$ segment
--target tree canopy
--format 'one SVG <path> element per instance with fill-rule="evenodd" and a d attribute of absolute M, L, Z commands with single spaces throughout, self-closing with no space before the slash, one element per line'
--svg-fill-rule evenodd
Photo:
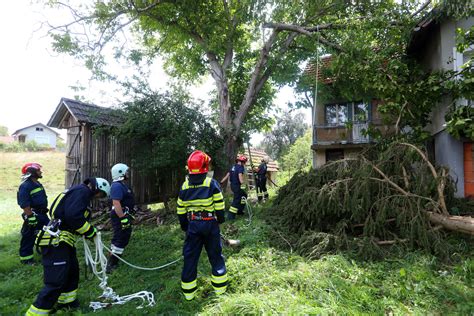
<path fill-rule="evenodd" d="M 274 159 L 278 159 L 288 151 L 290 146 L 294 144 L 296 140 L 304 134 L 308 127 L 305 123 L 305 119 L 304 114 L 300 113 L 293 115 L 288 111 L 283 111 L 277 118 L 272 130 L 264 134 L 264 138 L 261 144 L 265 152 L 269 154 Z"/>

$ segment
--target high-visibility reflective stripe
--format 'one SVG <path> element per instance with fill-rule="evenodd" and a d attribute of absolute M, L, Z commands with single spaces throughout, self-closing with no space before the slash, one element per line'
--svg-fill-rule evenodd
<path fill-rule="evenodd" d="M 60 241 L 65 242 L 70 245 L 74 247 L 74 245 L 76 241 L 76 236 L 73 234 L 67 231 L 61 231 L 60 236 Z"/>
<path fill-rule="evenodd" d="M 51 310 L 52 309 L 42 309 L 38 308 L 33 305 L 31 305 L 29 309 L 27 311 L 25 315 L 29 316 L 30 315 L 48 315 Z"/>
<path fill-rule="evenodd" d="M 196 291 L 197 293 L 197 280 L 193 280 L 195 281 L 187 282 L 183 282 L 182 280 L 181 285 L 182 291 L 184 295 L 186 300 L 192 300 L 195 296 Z"/>
<path fill-rule="evenodd" d="M 197 287 L 197 280 L 194 280 L 190 282 L 183 282 L 182 280 L 181 285 L 182 289 L 194 289 L 192 288 Z"/>
<path fill-rule="evenodd" d="M 36 188 L 31 191 L 30 190 L 30 195 L 32 195 L 43 190 L 43 188 L 41 187 L 37 187 L 39 188 Z"/>
<path fill-rule="evenodd" d="M 178 206 L 183 206 L 183 202 L 181 198 L 178 198 L 177 203 Z"/>
<path fill-rule="evenodd" d="M 215 283 L 222 283 L 228 281 L 228 277 L 227 274 L 223 274 L 225 275 L 218 276 L 212 275 L 211 277 L 211 281 Z"/>
<path fill-rule="evenodd" d="M 229 208 L 229 211 L 233 213 L 237 213 L 238 211 L 238 209 L 232 206 Z"/>
<path fill-rule="evenodd" d="M 224 199 L 224 195 L 222 195 L 222 192 L 218 192 L 220 193 L 216 193 L 212 196 L 214 199 L 215 200 L 222 200 Z"/>
<path fill-rule="evenodd" d="M 177 208 L 177 214 L 186 214 L 186 209 L 184 208 Z"/>
<path fill-rule="evenodd" d="M 65 194 L 66 191 L 65 191 L 61 193 L 60 193 L 53 203 L 53 206 L 51 207 L 50 214 L 53 214 L 54 216 L 54 213 L 57 207 L 60 203 L 60 201 L 64 198 Z"/>
<path fill-rule="evenodd" d="M 87 221 L 86 221 L 83 226 L 76 230 L 79 234 L 83 234 L 89 230 L 91 226 L 89 222 Z"/>
<path fill-rule="evenodd" d="M 63 304 L 69 303 L 75 301 L 77 296 L 77 289 L 70 292 L 62 293 L 58 299 L 58 303 Z"/>
<path fill-rule="evenodd" d="M 84 217 L 87 218 L 88 218 L 88 217 L 90 213 L 87 209 L 84 213 Z"/>
<path fill-rule="evenodd" d="M 27 256 L 20 256 L 20 260 L 24 261 L 25 260 L 31 259 L 35 256 L 34 255 L 31 255 Z"/>
<path fill-rule="evenodd" d="M 182 190 L 186 190 L 190 188 L 211 187 L 210 186 L 212 179 L 213 178 L 206 178 L 203 182 L 202 184 L 198 184 L 194 185 L 193 184 L 189 184 L 189 181 L 187 180 L 184 182 L 181 188 Z"/>
<path fill-rule="evenodd" d="M 197 206 L 195 205 L 204 206 L 210 206 L 215 202 L 211 199 L 213 198 L 208 198 L 210 199 L 199 199 L 193 200 L 183 201 L 183 205 L 186 207 L 187 206 Z"/>
<path fill-rule="evenodd" d="M 111 249 L 113 253 L 121 255 L 119 254 L 123 254 L 124 250 L 124 248 L 122 248 L 118 247 L 113 244 L 111 244 Z"/>
<path fill-rule="evenodd" d="M 215 203 L 214 205 L 214 209 L 217 210 L 223 210 L 225 207 L 225 203 L 223 202 L 219 203 Z"/>

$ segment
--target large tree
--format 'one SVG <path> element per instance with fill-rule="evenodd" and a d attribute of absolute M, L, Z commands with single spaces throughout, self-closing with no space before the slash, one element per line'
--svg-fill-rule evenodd
<path fill-rule="evenodd" d="M 50 31 L 55 41 L 54 46 L 57 51 L 69 53 L 85 60 L 88 67 L 103 79 L 106 60 L 103 55 L 107 44 L 115 41 L 115 56 L 124 56 L 138 64 L 143 60 L 152 60 L 158 55 L 164 58 L 167 72 L 184 80 L 195 81 L 207 74 L 211 75 L 216 85 L 216 120 L 224 141 L 222 150 L 231 164 L 241 142 L 243 130 L 252 131 L 266 124 L 265 109 L 271 106 L 275 91 L 271 85 L 292 82 L 301 71 L 301 62 L 314 55 L 318 48 L 321 52 L 341 48 L 336 37 L 344 34 L 341 30 L 359 30 L 359 39 L 367 32 L 398 35 L 396 28 L 415 18 L 413 13 L 417 8 L 416 1 L 381 1 L 309 0 L 305 1 L 271 0 L 209 0 L 205 1 L 185 0 L 116 0 L 112 1 L 98 1 L 91 4 L 71 4 L 59 1 L 50 1 L 50 5 L 67 7 L 72 15 L 71 23 L 51 27 Z M 118 36 L 126 29 L 133 31 L 135 41 Z M 316 38 L 299 35 L 309 35 L 319 33 L 318 40 L 320 47 L 316 48 Z M 133 49 L 127 49 L 130 42 L 136 44 Z M 245 124 L 250 116 L 253 124 Z"/>

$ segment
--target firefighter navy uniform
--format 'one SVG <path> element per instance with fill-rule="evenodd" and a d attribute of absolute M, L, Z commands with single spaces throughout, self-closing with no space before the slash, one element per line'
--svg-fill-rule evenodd
<path fill-rule="evenodd" d="M 239 179 L 239 174 L 245 174 L 245 167 L 237 162 L 230 170 L 229 173 L 230 183 L 231 189 L 233 193 L 233 200 L 229 209 L 229 212 L 233 214 L 237 214 L 241 215 L 244 214 L 244 210 L 246 202 L 247 194 L 245 190 L 245 184 L 241 183 Z"/>
<path fill-rule="evenodd" d="M 113 231 L 113 235 L 111 243 L 111 249 L 114 254 L 121 256 L 123 253 L 130 240 L 132 232 L 132 228 L 130 219 L 135 205 L 134 195 L 132 189 L 122 181 L 114 181 L 111 186 L 111 192 L 110 196 L 111 200 L 119 200 L 127 220 L 127 226 L 123 225 L 122 220 L 116 213 L 114 208 L 112 207 L 110 214 Z M 118 264 L 118 259 L 113 255 L 109 257 L 109 273 L 111 268 L 114 267 Z"/>
<path fill-rule="evenodd" d="M 41 250 L 44 275 L 44 285 L 37 297 L 26 313 L 26 315 L 48 315 L 51 311 L 57 301 L 59 308 L 70 306 L 74 307 L 78 306 L 78 302 L 76 298 L 79 280 L 79 266 L 76 253 L 75 243 L 78 235 L 82 235 L 90 239 L 96 235 L 96 228 L 89 223 L 90 215 L 90 203 L 96 193 L 87 184 L 79 184 L 72 187 L 58 196 L 51 207 L 51 212 L 53 220 L 60 220 L 60 233 L 58 237 L 51 236 L 48 232 L 39 233 L 36 243 Z M 95 182 L 96 179 L 92 178 L 85 181 Z"/>
<path fill-rule="evenodd" d="M 256 175 L 258 192 L 257 194 L 258 196 L 258 200 L 260 201 L 263 199 L 268 199 L 268 194 L 266 186 L 267 176 L 266 178 L 267 170 L 267 164 L 263 161 L 258 167 Z"/>
<path fill-rule="evenodd" d="M 20 259 L 23 262 L 27 262 L 33 260 L 33 253 L 34 245 L 37 234 L 43 227 L 43 226 L 48 224 L 49 220 L 47 213 L 48 211 L 47 207 L 48 203 L 46 193 L 41 183 L 30 178 L 28 178 L 20 185 L 17 194 L 17 204 L 23 209 L 29 207 L 36 214 L 37 224 L 33 226 L 28 223 L 27 217 L 23 215 L 24 222 L 21 229 L 21 237 L 19 253 Z"/>
<path fill-rule="evenodd" d="M 225 206 L 221 189 L 217 181 L 211 178 L 207 178 L 205 174 L 190 174 L 180 189 L 177 205 L 177 212 L 182 230 L 186 232 L 186 237 L 183 249 L 184 263 L 181 278 L 181 287 L 186 300 L 192 300 L 195 296 L 197 289 L 197 267 L 199 259 L 203 246 L 205 247 L 212 269 L 211 282 L 216 294 L 221 294 L 225 292 L 227 287 L 227 276 L 225 263 L 222 254 L 222 249 L 219 224 L 225 221 L 224 212 Z"/>

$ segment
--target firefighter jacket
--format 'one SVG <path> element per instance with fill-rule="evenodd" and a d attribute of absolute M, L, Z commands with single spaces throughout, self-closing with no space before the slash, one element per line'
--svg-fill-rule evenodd
<path fill-rule="evenodd" d="M 31 178 L 29 178 L 21 184 L 18 190 L 17 195 L 17 202 L 19 206 L 23 209 L 30 206 L 33 211 L 43 213 L 47 213 L 47 208 L 48 202 L 46 193 L 41 183 L 33 181 Z"/>
<path fill-rule="evenodd" d="M 190 174 L 181 187 L 178 198 L 177 205 L 177 211 L 182 230 L 187 230 L 188 221 L 187 217 L 188 213 L 207 213 L 215 216 L 216 220 L 220 223 L 224 222 L 224 211 L 225 205 L 221 189 L 217 181 L 214 179 L 206 177 L 206 174 Z"/>
<path fill-rule="evenodd" d="M 52 237 L 46 232 L 38 236 L 37 245 L 44 246 L 54 245 L 60 242 L 64 242 L 73 247 L 75 243 L 77 235 L 82 235 L 88 238 L 92 238 L 96 233 L 95 227 L 89 222 L 90 216 L 90 203 L 95 194 L 86 184 L 80 184 L 72 187 L 68 190 L 60 194 L 53 203 L 51 210 L 52 219 L 57 219 L 61 221 L 59 228 L 60 230 L 59 238 Z"/>

